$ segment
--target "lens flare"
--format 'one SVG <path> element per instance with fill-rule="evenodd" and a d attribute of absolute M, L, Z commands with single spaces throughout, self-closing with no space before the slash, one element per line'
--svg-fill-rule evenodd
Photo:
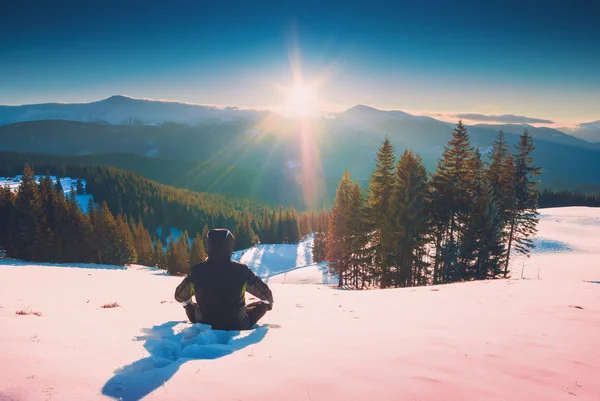
<path fill-rule="evenodd" d="M 315 86 L 299 81 L 297 81 L 285 89 L 284 109 L 288 111 L 303 117 L 307 117 L 312 115 L 316 112 L 317 106 L 317 92 Z"/>

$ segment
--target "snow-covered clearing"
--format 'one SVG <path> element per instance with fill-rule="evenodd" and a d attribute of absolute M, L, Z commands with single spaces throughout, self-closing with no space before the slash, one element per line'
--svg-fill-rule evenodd
<path fill-rule="evenodd" d="M 3 262 L 0 272 L 0 400 L 198 400 L 571 400 L 600 400 L 600 285 L 591 282 L 600 280 L 600 209 L 567 208 L 542 210 L 538 251 L 525 261 L 524 278 L 520 279 L 523 263 L 518 257 L 513 266 L 513 279 L 416 288 L 363 291 L 336 290 L 334 286 L 279 284 L 285 275 L 269 275 L 276 306 L 259 323 L 257 329 L 242 333 L 216 332 L 204 326 L 185 324 L 183 309 L 173 299 L 173 291 L 181 278 L 165 276 L 160 270 L 136 266 L 126 269 L 37 266 L 21 262 Z M 269 274 L 299 260 L 298 248 L 270 252 L 265 244 L 241 257 L 256 262 L 255 267 Z M 291 270 L 287 275 L 307 273 L 316 267 L 307 259 L 308 268 Z M 19 315 L 17 311 L 41 313 Z M 101 307 L 116 302 L 119 307 Z M 276 264 L 277 255 L 286 262 Z"/>
<path fill-rule="evenodd" d="M 0 177 L 0 188 L 7 187 L 11 189 L 11 191 L 16 192 L 21 185 L 22 175 L 18 175 L 13 177 Z M 69 177 L 61 177 L 60 182 L 65 196 L 68 196 L 74 188 L 76 188 L 78 179 Z M 89 200 L 93 198 L 92 195 L 86 194 L 76 195 L 77 202 L 84 213 L 87 213 Z M 50 176 L 52 183 L 56 185 L 58 178 L 55 176 Z M 38 182 L 46 176 L 40 175 L 35 175 L 36 182 Z M 82 179 L 82 186 L 85 192 L 87 183 L 86 180 Z"/>
<path fill-rule="evenodd" d="M 271 277 L 286 273 L 304 267 L 309 267 L 313 265 L 312 251 L 313 241 L 313 237 L 309 236 L 296 244 L 261 244 L 249 249 L 235 252 L 232 259 L 247 265 L 259 276 L 269 282 L 271 282 Z M 311 283 L 322 283 L 322 275 L 310 275 Z"/>

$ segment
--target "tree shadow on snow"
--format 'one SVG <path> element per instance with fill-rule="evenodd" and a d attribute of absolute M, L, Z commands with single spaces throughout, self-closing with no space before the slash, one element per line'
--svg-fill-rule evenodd
<path fill-rule="evenodd" d="M 122 401 L 139 400 L 165 384 L 187 360 L 216 359 L 229 355 L 250 345 L 258 343 L 267 335 L 269 325 L 257 325 L 254 329 L 246 331 L 226 331 L 212 330 L 209 325 L 195 324 L 175 333 L 175 326 L 187 323 L 179 321 L 171 321 L 142 331 L 144 335 L 136 337 L 135 341 L 145 341 L 144 347 L 151 355 L 116 370 L 114 376 L 102 387 L 102 394 Z"/>

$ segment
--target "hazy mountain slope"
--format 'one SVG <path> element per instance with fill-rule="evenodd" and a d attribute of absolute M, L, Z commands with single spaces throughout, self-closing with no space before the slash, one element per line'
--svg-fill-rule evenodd
<path fill-rule="evenodd" d="M 274 124 L 270 130 L 253 131 L 252 125 L 241 122 L 191 127 L 173 124 L 161 126 L 116 126 L 94 123 L 82 123 L 63 121 L 43 121 L 14 124 L 0 127 L 0 148 L 14 151 L 83 156 L 92 153 L 120 153 L 122 159 L 116 166 L 135 171 L 166 184 L 193 189 L 261 197 L 269 203 L 295 203 L 298 208 L 302 208 L 302 191 L 311 188 L 320 193 L 320 200 L 328 204 L 333 199 L 336 184 L 345 169 L 364 184 L 375 165 L 375 154 L 385 136 L 389 135 L 399 156 L 406 148 L 410 148 L 421 156 L 430 173 L 435 170 L 437 161 L 451 136 L 452 126 L 433 120 L 408 119 L 404 120 L 384 120 L 367 129 L 358 129 L 340 124 L 338 120 L 324 120 L 312 124 L 310 133 L 303 132 L 300 125 L 283 120 Z M 534 156 L 535 162 L 544 168 L 543 187 L 576 189 L 600 183 L 600 151 L 537 138 Z M 482 127 L 471 127 L 472 142 L 486 154 L 498 134 L 496 130 Z M 125 162 L 128 153 L 139 156 L 152 155 L 157 159 L 145 158 L 139 163 Z M 507 133 L 507 139 L 512 146 L 517 143 L 519 136 Z M 241 175 L 252 178 L 236 179 L 242 171 L 254 172 Z M 222 166 L 222 169 L 205 169 L 198 166 Z M 244 188 L 257 190 L 248 192 Z"/>
<path fill-rule="evenodd" d="M 280 170 L 261 171 L 257 169 L 237 167 L 213 162 L 194 161 L 182 159 L 170 159 L 132 154 L 50 155 L 0 151 L 0 176 L 21 174 L 24 164 L 28 163 L 40 171 L 65 171 L 67 166 L 85 165 L 98 166 L 112 166 L 117 168 L 136 172 L 151 180 L 167 185 L 199 192 L 221 193 L 230 196 L 256 199 L 273 206 L 295 204 L 296 208 L 303 209 L 302 188 L 297 181 L 288 177 Z M 338 181 L 331 181 L 330 185 L 334 188 Z"/>
<path fill-rule="evenodd" d="M 566 133 L 573 135 L 591 142 L 595 143 L 600 147 L 600 120 L 595 121 L 584 123 L 579 123 L 576 127 L 572 128 L 560 128 L 559 130 Z"/>
<path fill-rule="evenodd" d="M 106 109 L 111 117 L 117 112 L 148 116 L 150 110 L 157 107 L 156 122 L 166 116 L 174 121 L 188 109 L 193 110 L 197 119 L 193 125 L 177 123 L 118 125 L 105 123 L 56 120 L 31 121 L 0 126 L 0 150 L 65 155 L 83 155 L 103 153 L 117 153 L 156 157 L 155 166 L 164 166 L 167 160 L 192 163 L 181 167 L 181 179 L 172 173 L 160 175 L 148 168 L 148 161 L 143 162 L 144 167 L 130 163 L 128 168 L 146 175 L 163 183 L 193 189 L 258 196 L 270 203 L 295 203 L 300 209 L 306 204 L 305 193 L 318 194 L 308 205 L 330 205 L 335 192 L 335 185 L 346 169 L 364 185 L 375 164 L 375 154 L 385 136 L 389 136 L 399 156 L 407 147 L 419 154 L 430 173 L 435 170 L 437 161 L 452 135 L 454 125 L 427 117 L 415 116 L 399 111 L 386 111 L 360 105 L 343 112 L 305 122 L 273 113 L 250 112 L 246 110 L 230 109 L 225 110 L 175 103 L 145 101 L 122 97 L 114 97 L 98 102 L 81 105 L 31 105 L 43 110 L 53 107 L 76 111 L 82 116 L 81 108 Z M 543 167 L 545 172 L 542 181 L 544 187 L 584 190 L 600 183 L 600 145 L 590 143 L 549 128 L 538 128 L 527 125 L 498 125 L 480 124 L 468 127 L 474 146 L 479 147 L 485 156 L 501 128 L 510 144 L 514 145 L 525 128 L 534 136 L 537 149 L 534 154 L 535 162 Z M 252 179 L 239 180 L 228 176 L 237 177 L 240 171 L 254 171 Z M 199 164 L 224 166 L 224 170 L 197 168 Z M 187 185 L 197 179 L 211 184 Z M 22 114 L 23 118 L 35 118 L 37 114 Z"/>
<path fill-rule="evenodd" d="M 521 134 L 526 129 L 536 140 L 541 140 L 560 143 L 572 146 L 577 146 L 587 148 L 600 149 L 599 144 L 594 144 L 582 139 L 567 134 L 559 130 L 546 127 L 535 127 L 528 124 L 478 124 L 471 127 L 472 128 L 483 128 L 493 130 L 497 132 L 501 130 L 506 133 L 517 135 Z"/>
<path fill-rule="evenodd" d="M 118 95 L 95 102 L 74 104 L 60 103 L 53 103 L 13 106 L 0 106 L 0 124 L 42 120 L 66 120 L 82 122 L 102 122 L 116 125 L 129 124 L 135 124 L 156 125 L 169 122 L 191 125 L 210 122 L 215 123 L 229 122 L 244 119 L 256 121 L 261 118 L 261 112 L 254 110 L 247 110 L 233 107 L 223 108 L 174 102 L 137 99 Z"/>

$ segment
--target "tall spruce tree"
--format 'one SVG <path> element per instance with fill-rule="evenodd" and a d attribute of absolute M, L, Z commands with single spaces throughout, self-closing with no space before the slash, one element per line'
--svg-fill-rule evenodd
<path fill-rule="evenodd" d="M 162 242 L 161 241 L 158 237 L 154 243 L 154 266 L 155 266 L 161 269 L 167 269 L 167 257 L 166 257 Z"/>
<path fill-rule="evenodd" d="M 176 243 L 172 235 L 170 235 L 167 242 L 168 242 L 166 254 L 166 268 L 169 274 L 174 275 L 178 273 L 179 269 L 178 260 L 180 259 L 177 254 L 178 250 L 176 246 Z"/>
<path fill-rule="evenodd" d="M 13 251 L 16 239 L 13 236 L 16 230 L 15 215 L 15 195 L 8 186 L 0 188 L 0 254 L 4 253 L 8 257 L 16 257 Z"/>
<path fill-rule="evenodd" d="M 58 175 L 56 178 L 55 188 L 57 192 L 64 195 L 64 190 L 62 186 L 61 178 Z"/>
<path fill-rule="evenodd" d="M 387 135 L 376 156 L 376 168 L 372 173 L 369 180 L 368 196 L 369 212 L 368 219 L 373 233 L 372 244 L 374 251 L 374 258 L 373 262 L 380 277 L 380 285 L 383 289 L 391 284 L 391 277 L 390 268 L 393 263 L 392 257 L 394 246 L 394 239 L 393 235 L 394 229 L 391 206 L 392 194 L 394 185 L 395 153 L 394 148 Z"/>
<path fill-rule="evenodd" d="M 236 240 L 235 245 L 236 250 L 248 249 L 252 247 L 258 243 L 258 237 L 254 232 L 251 225 L 250 220 L 250 216 L 246 215 L 238 224 L 235 228 L 233 233 Z"/>
<path fill-rule="evenodd" d="M 154 259 L 154 251 L 151 237 L 149 231 L 145 227 L 142 220 L 139 218 L 138 224 L 134 225 L 134 232 L 132 232 L 134 240 L 136 253 L 137 257 L 137 263 L 143 265 L 148 266 L 152 266 Z"/>
<path fill-rule="evenodd" d="M 94 228 L 96 247 L 98 258 L 98 263 L 104 264 L 123 265 L 135 262 L 135 250 L 133 244 L 133 239 L 129 228 L 120 215 L 118 215 L 118 220 L 115 219 L 106 202 L 103 202 L 100 210 L 95 217 L 96 221 Z"/>
<path fill-rule="evenodd" d="M 499 214 L 505 227 L 509 224 L 509 218 L 508 213 L 513 208 L 514 200 L 514 167 L 513 158 L 508 149 L 508 143 L 505 138 L 503 131 L 500 130 L 490 152 L 490 160 L 486 169 L 485 178 L 489 184 L 493 193 L 494 197 L 499 203 Z"/>
<path fill-rule="evenodd" d="M 534 245 L 531 238 L 537 233 L 537 224 L 539 220 L 538 203 L 539 192 L 536 187 L 540 183 L 534 178 L 541 174 L 541 168 L 537 166 L 533 165 L 533 159 L 531 154 L 535 148 L 531 135 L 525 130 L 516 146 L 517 152 L 514 157 L 515 161 L 514 174 L 514 209 L 510 212 L 511 224 L 510 222 L 508 253 L 505 265 L 505 278 L 508 274 L 508 269 L 510 253 L 512 246 L 520 254 L 529 254 Z"/>
<path fill-rule="evenodd" d="M 173 261 L 176 267 L 175 268 L 177 273 L 189 274 L 190 270 L 190 249 L 189 236 L 187 232 L 188 231 L 184 231 L 177 240 L 175 244 L 175 252 Z"/>
<path fill-rule="evenodd" d="M 465 126 L 459 121 L 448 144 L 445 148 L 441 158 L 438 162 L 437 170 L 431 179 L 431 214 L 435 225 L 434 229 L 435 247 L 434 282 L 439 283 L 457 281 L 466 277 L 465 264 L 460 262 L 461 246 L 465 245 L 462 228 L 469 224 L 473 196 L 473 184 L 476 179 L 473 169 L 474 150 Z"/>
<path fill-rule="evenodd" d="M 62 248 L 61 241 L 62 228 L 64 221 L 65 200 L 63 195 L 59 195 L 48 173 L 46 176 L 40 179 L 39 187 L 40 205 L 40 213 L 38 223 L 38 236 L 34 252 L 36 261 L 58 262 L 61 259 L 60 252 Z"/>
<path fill-rule="evenodd" d="M 502 272 L 503 262 L 505 253 L 504 240 L 502 210 L 501 203 L 496 197 L 497 193 L 488 182 L 482 181 L 477 189 L 478 191 L 474 204 L 474 212 L 472 216 L 471 230 L 474 234 L 473 239 L 475 245 L 473 254 L 474 258 L 474 262 L 470 270 L 470 277 L 479 280 L 498 277 Z"/>
<path fill-rule="evenodd" d="M 270 216 L 269 209 L 265 207 L 263 212 L 263 216 L 261 226 L 260 235 L 259 235 L 261 243 L 268 244 L 272 243 L 271 232 L 271 221 Z"/>
<path fill-rule="evenodd" d="M 65 216 L 62 235 L 62 248 L 61 257 L 63 262 L 70 262 L 91 263 L 97 259 L 97 253 L 95 253 L 95 241 L 94 230 L 88 214 L 84 214 L 77 201 L 76 192 L 71 191 L 65 202 Z"/>
<path fill-rule="evenodd" d="M 14 245 L 13 246 L 14 258 L 30 261 L 35 260 L 35 256 L 36 248 L 40 239 L 40 234 L 41 202 L 38 187 L 35 179 L 33 170 L 27 165 L 25 165 L 21 182 L 16 195 L 14 212 L 15 224 L 13 234 Z"/>
<path fill-rule="evenodd" d="M 328 267 L 331 273 L 338 275 L 339 278 L 338 285 L 340 287 L 344 286 L 347 273 L 349 268 L 350 256 L 348 250 L 348 222 L 349 196 L 352 185 L 349 172 L 345 171 L 343 175 L 337 189 L 333 207 L 331 211 L 329 223 L 329 231 L 326 244 L 326 258 L 329 263 Z"/>
<path fill-rule="evenodd" d="M 301 235 L 299 224 L 299 218 L 298 214 L 293 205 L 288 210 L 286 215 L 287 219 L 287 243 L 291 244 L 295 244 L 300 241 Z"/>
<path fill-rule="evenodd" d="M 317 215 L 313 215 L 315 229 L 312 252 L 313 258 L 314 263 L 320 263 L 326 261 L 326 250 L 328 227 L 328 221 L 329 217 L 326 211 L 322 211 Z"/>
<path fill-rule="evenodd" d="M 395 244 L 394 253 L 394 263 L 397 269 L 397 273 L 394 279 L 396 286 L 424 285 L 428 280 L 428 264 L 425 260 L 426 250 L 426 245 L 428 241 L 430 221 L 428 213 L 428 179 L 426 170 L 419 156 L 415 155 L 411 150 L 406 150 L 397 163 L 395 176 L 396 180 L 393 194 L 392 205 L 395 226 L 394 231 Z"/>
<path fill-rule="evenodd" d="M 204 240 L 198 233 L 192 243 L 190 254 L 190 268 L 192 268 L 198 264 L 204 262 L 207 257 L 206 251 L 204 245 Z"/>
<path fill-rule="evenodd" d="M 348 203 L 346 221 L 347 238 L 345 242 L 349 260 L 348 279 L 354 288 L 364 287 L 367 282 L 371 280 L 368 268 L 371 264 L 372 256 L 370 250 L 367 246 L 371 237 L 368 222 L 364 219 L 368 211 L 367 203 L 359 183 L 354 183 L 349 189 L 347 197 Z"/>
<path fill-rule="evenodd" d="M 134 241 L 130 228 L 123 218 L 121 214 L 118 214 L 116 220 L 116 236 L 114 239 L 114 256 L 116 263 L 114 264 L 122 265 L 134 263 L 137 261 L 137 256 L 135 248 Z"/>
<path fill-rule="evenodd" d="M 269 234 L 271 241 L 270 243 L 276 244 L 278 243 L 282 243 L 283 241 L 281 238 L 280 226 L 279 221 L 279 215 L 277 211 L 273 210 L 271 214 L 270 222 L 269 226 L 270 226 Z"/>
<path fill-rule="evenodd" d="M 209 230 L 209 226 L 206 224 L 205 224 L 203 229 L 201 237 L 202 237 L 202 241 L 206 241 L 208 234 Z"/>

